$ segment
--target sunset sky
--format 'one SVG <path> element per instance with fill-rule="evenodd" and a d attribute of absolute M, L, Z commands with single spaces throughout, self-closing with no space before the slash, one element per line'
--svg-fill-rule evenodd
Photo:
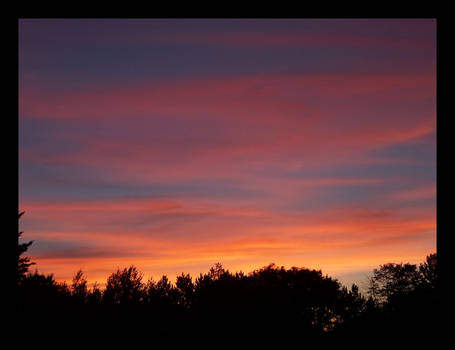
<path fill-rule="evenodd" d="M 436 21 L 431 19 L 407 20 L 290 19 L 286 20 L 219 19 L 53 20 L 21 19 L 19 23 L 19 210 L 26 213 L 20 220 L 23 241 L 36 240 L 27 252 L 41 273 L 54 273 L 55 279 L 70 281 L 80 267 L 92 282 L 104 283 L 111 272 L 133 264 L 144 272 L 144 280 L 166 274 L 173 282 L 182 271 L 196 276 L 218 262 L 230 270 L 248 272 L 269 264 L 315 268 L 346 283 L 361 282 L 372 269 L 388 262 L 422 262 L 428 254 L 436 251 Z"/>

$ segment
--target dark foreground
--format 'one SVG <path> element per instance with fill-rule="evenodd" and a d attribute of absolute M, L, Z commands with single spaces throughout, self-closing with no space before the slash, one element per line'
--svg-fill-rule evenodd
<path fill-rule="evenodd" d="M 403 347 L 433 343 L 438 336 L 439 324 L 439 305 L 436 279 L 437 255 L 431 254 L 421 266 L 406 264 L 385 264 L 375 271 L 370 283 L 369 297 L 362 296 L 355 285 L 348 289 L 335 280 L 318 271 L 301 268 L 288 269 L 271 265 L 247 274 L 229 272 L 217 264 L 208 273 L 200 275 L 194 282 L 189 275 L 181 274 L 173 285 L 165 276 L 158 281 L 142 282 L 142 276 L 135 266 L 114 272 L 107 281 L 106 289 L 88 288 L 84 275 L 80 271 L 69 286 L 55 282 L 52 276 L 24 273 L 19 278 L 17 294 L 17 327 L 21 333 L 21 342 L 42 343 L 61 339 L 61 345 L 76 344 L 86 347 L 94 336 L 107 347 L 107 343 L 126 342 L 130 344 L 145 343 L 148 348 L 164 343 L 169 347 L 203 347 L 218 348 L 228 344 L 238 348 L 272 345 L 276 348 L 307 348 L 315 346 L 332 346 L 343 343 L 355 347 L 370 348 L 378 344 Z"/>

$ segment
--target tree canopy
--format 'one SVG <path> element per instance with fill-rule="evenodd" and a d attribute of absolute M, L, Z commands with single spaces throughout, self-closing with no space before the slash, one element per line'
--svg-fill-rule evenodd
<path fill-rule="evenodd" d="M 28 267 L 33 264 L 27 257 L 21 257 L 32 242 L 18 244 L 19 257 L 18 270 L 20 277 L 18 299 L 19 314 L 26 319 L 40 319 L 45 315 L 51 318 L 53 327 L 60 327 L 64 325 L 83 326 L 88 330 L 103 326 L 111 332 L 128 329 L 133 332 L 140 330 L 166 336 L 179 334 L 187 337 L 203 332 L 215 337 L 223 331 L 232 334 L 246 329 L 251 336 L 259 335 L 264 339 L 303 339 L 307 342 L 316 339 L 338 339 L 363 336 L 376 338 L 379 334 L 398 333 L 409 334 L 425 325 L 430 330 L 437 299 L 437 254 L 430 254 L 419 266 L 407 263 L 387 263 L 373 270 L 367 295 L 362 295 L 355 283 L 349 289 L 334 278 L 323 275 L 322 271 L 300 267 L 287 268 L 271 264 L 246 274 L 242 272 L 231 272 L 218 263 L 214 264 L 207 273 L 202 273 L 194 279 L 189 274 L 181 273 L 173 283 L 165 274 L 158 280 L 143 281 L 143 274 L 133 265 L 118 269 L 109 276 L 103 289 L 96 283 L 90 289 L 87 278 L 81 268 L 74 276 L 70 285 L 56 281 L 52 274 L 28 273 Z"/>

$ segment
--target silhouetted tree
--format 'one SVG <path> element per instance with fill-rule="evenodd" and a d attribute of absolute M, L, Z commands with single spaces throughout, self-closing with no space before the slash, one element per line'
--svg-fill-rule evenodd
<path fill-rule="evenodd" d="M 408 264 L 401 264 L 390 263 L 383 265 L 381 265 L 379 269 L 373 269 L 373 275 L 370 279 L 369 293 L 377 303 L 381 305 L 387 302 L 390 302 L 392 298 L 408 293 L 415 289 L 418 284 L 419 284 L 420 278 L 419 272 L 416 265 L 407 263 Z"/>
<path fill-rule="evenodd" d="M 97 282 L 95 282 L 92 288 L 87 293 L 87 303 L 90 305 L 97 305 L 101 304 L 103 294 Z"/>
<path fill-rule="evenodd" d="M 181 296 L 182 296 L 178 288 L 174 287 L 165 274 L 159 281 L 155 282 L 153 280 L 149 280 L 146 287 L 146 292 L 148 303 L 152 305 L 155 309 L 159 309 L 161 311 L 167 310 L 173 306 L 183 306 Z"/>
<path fill-rule="evenodd" d="M 131 265 L 129 268 L 125 268 L 122 270 L 118 269 L 116 273 L 112 273 L 108 278 L 106 288 L 103 295 L 103 301 L 109 304 L 128 304 L 141 302 L 143 298 L 144 287 L 142 283 L 143 274 L 139 272 L 135 266 Z"/>
<path fill-rule="evenodd" d="M 81 303 L 85 303 L 87 299 L 88 292 L 87 287 L 87 280 L 84 275 L 83 271 L 80 269 L 73 278 L 71 288 L 71 294 L 73 295 L 77 302 Z"/>
<path fill-rule="evenodd" d="M 30 273 L 25 276 L 21 282 L 19 290 L 19 296 L 21 303 L 40 307 L 44 307 L 47 305 L 59 305 L 66 304 L 70 302 L 71 293 L 66 283 L 59 283 L 55 281 L 53 274 L 45 275 L 39 273 L 36 270 L 34 273 Z"/>
<path fill-rule="evenodd" d="M 30 262 L 30 258 L 28 257 L 21 257 L 21 255 L 25 253 L 28 249 L 28 247 L 34 242 L 32 241 L 28 241 L 30 242 L 18 244 L 18 282 L 21 282 L 24 278 L 30 266 L 35 264 L 34 262 Z M 24 213 L 24 212 L 20 212 L 18 216 L 19 220 Z M 18 238 L 19 239 L 23 232 L 18 231 Z"/>
<path fill-rule="evenodd" d="M 421 277 L 421 283 L 429 288 L 433 288 L 432 289 L 436 288 L 437 282 L 437 255 L 438 254 L 434 253 L 427 256 L 425 262 L 421 264 L 420 263 L 419 270 Z"/>
<path fill-rule="evenodd" d="M 437 306 L 436 279 L 437 261 L 436 254 L 431 254 L 419 268 L 413 264 L 400 264 L 390 263 L 382 265 L 378 269 L 374 269 L 368 290 L 369 297 L 365 303 L 365 307 L 353 318 L 334 333 L 348 338 L 360 334 L 366 339 L 380 339 L 385 336 L 399 340 L 410 346 L 409 342 L 418 334 L 421 340 L 430 339 L 435 335 L 438 328 L 436 312 Z"/>
<path fill-rule="evenodd" d="M 359 291 L 359 287 L 355 284 L 351 284 L 351 290 L 349 290 L 345 287 L 342 287 L 335 307 L 337 315 L 339 315 L 337 319 L 338 323 L 345 322 L 354 318 L 361 313 L 367 308 L 367 300 L 363 297 Z"/>
<path fill-rule="evenodd" d="M 252 336 L 267 341 L 271 339 L 299 341 L 308 346 L 310 340 L 352 338 L 362 336 L 366 339 L 375 339 L 391 335 L 402 335 L 409 337 L 417 330 L 418 334 L 431 333 L 435 317 L 437 270 L 437 254 L 430 254 L 421 265 L 387 263 L 374 270 L 369 287 L 369 297 L 365 298 L 354 283 L 349 289 L 320 271 L 294 267 L 288 269 L 271 264 L 246 274 L 242 272 L 232 273 L 217 262 L 207 273 L 199 275 L 195 280 L 188 274 L 178 275 L 174 286 L 165 274 L 156 282 L 150 279 L 146 284 L 142 283 L 143 274 L 132 264 L 129 268 L 119 269 L 108 277 L 104 292 L 96 282 L 92 289 L 87 289 L 87 280 L 81 269 L 76 273 L 70 286 L 55 281 L 53 276 L 27 272 L 30 262 L 28 258 L 19 259 L 21 282 L 19 286 L 20 314 L 26 319 L 41 319 L 45 314 L 53 319 L 53 326 L 67 327 L 69 320 L 75 325 L 87 325 L 86 330 L 104 325 L 110 335 L 118 330 L 124 332 L 154 332 L 162 337 L 178 334 L 184 339 L 198 332 L 205 332 L 205 341 L 210 334 L 218 341 L 221 332 L 233 334 L 237 331 L 247 329 Z M 19 245 L 19 258 L 27 249 L 30 243 Z"/>
<path fill-rule="evenodd" d="M 194 297 L 194 288 L 195 288 L 190 275 L 182 273 L 181 275 L 176 278 L 176 287 L 180 295 L 179 298 L 181 304 L 186 308 L 190 308 Z"/>

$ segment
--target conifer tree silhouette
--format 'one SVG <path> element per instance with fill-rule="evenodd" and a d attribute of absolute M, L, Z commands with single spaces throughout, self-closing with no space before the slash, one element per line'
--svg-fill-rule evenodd
<path fill-rule="evenodd" d="M 25 276 L 28 271 L 29 266 L 36 264 L 34 262 L 30 262 L 30 258 L 28 257 L 21 257 L 21 255 L 25 253 L 27 251 L 29 246 L 33 243 L 33 240 L 26 243 L 23 243 L 19 244 L 18 242 L 18 282 L 20 282 Z M 22 218 L 20 217 L 26 212 L 21 212 L 18 216 L 18 219 Z M 19 239 L 23 232 L 19 231 L 18 233 L 18 237 Z"/>

